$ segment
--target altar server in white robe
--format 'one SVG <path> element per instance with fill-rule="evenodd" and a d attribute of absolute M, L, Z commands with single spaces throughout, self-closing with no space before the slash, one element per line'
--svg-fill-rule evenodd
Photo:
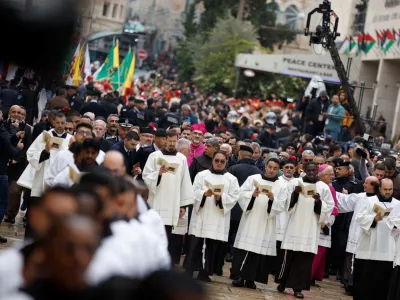
<path fill-rule="evenodd" d="M 399 236 L 400 232 L 400 204 L 397 204 L 393 209 L 389 215 L 385 220 L 387 225 L 391 231 L 391 233 L 396 239 L 396 247 L 395 258 L 393 266 L 394 268 L 392 272 L 391 281 L 387 300 L 396 300 L 400 299 L 400 283 L 399 285 L 400 279 L 400 240 Z"/>
<path fill-rule="evenodd" d="M 235 253 L 232 265 L 232 274 L 239 277 L 232 282 L 232 286 L 256 289 L 255 281 L 266 284 L 268 281 L 268 275 L 273 269 L 277 254 L 276 247 L 276 216 L 280 213 L 285 210 L 287 199 L 287 192 L 286 183 L 279 181 L 277 175 L 280 169 L 280 161 L 276 158 L 270 158 L 266 164 L 265 169 L 265 174 L 262 175 L 258 174 L 250 176 L 248 178 L 241 187 L 239 203 L 243 211 L 234 245 Z"/>
<path fill-rule="evenodd" d="M 313 259 L 318 250 L 319 237 L 321 225 L 330 217 L 335 205 L 330 189 L 326 184 L 320 181 L 317 182 L 318 167 L 314 162 L 310 162 L 304 165 L 305 177 L 298 179 L 299 185 L 289 187 L 292 191 L 288 207 L 290 213 L 287 229 L 282 244 L 282 249 L 286 249 L 285 257 L 282 266 L 278 279 L 280 283 L 277 288 L 279 292 L 284 292 L 286 287 L 293 289 L 295 298 L 305 298 L 301 290 L 309 290 Z M 315 193 L 312 197 L 308 192 L 313 192 L 313 188 Z M 302 185 L 305 189 L 303 192 Z"/>
<path fill-rule="evenodd" d="M 27 159 L 30 164 L 35 170 L 35 175 L 34 175 L 31 193 L 32 201 L 41 196 L 45 188 L 44 175 L 58 153 L 60 151 L 68 149 L 69 144 L 69 140 L 72 136 L 65 132 L 64 126 L 65 128 L 66 119 L 64 114 L 58 113 L 55 117 L 53 124 L 54 124 L 54 128 L 47 132 L 44 132 L 39 135 L 27 151 Z M 51 134 L 49 135 L 63 139 L 62 143 L 56 150 L 57 146 L 49 142 L 45 145 L 43 135 L 45 134 Z"/>
<path fill-rule="evenodd" d="M 66 167 L 74 162 L 73 152 L 68 149 L 63 150 L 58 152 L 58 153 L 45 173 L 44 178 L 46 186 L 54 186 L 54 180 L 56 176 L 66 168 Z M 88 123 L 79 123 L 76 128 L 76 132 L 72 139 L 76 142 L 82 143 L 84 140 L 93 138 L 92 126 Z M 100 150 L 98 156 L 96 157 L 96 161 L 98 165 L 102 164 L 105 156 L 104 152 Z"/>
<path fill-rule="evenodd" d="M 289 213 L 285 207 L 285 210 L 276 216 L 276 228 L 277 250 L 277 255 L 275 261 L 273 273 L 276 281 L 279 276 L 279 273 L 281 269 L 282 263 L 284 258 L 285 250 L 281 249 L 282 240 L 284 235 L 286 231 L 287 224 L 289 217 Z M 294 174 L 296 167 L 297 163 L 294 157 L 289 157 L 282 160 L 280 165 L 283 173 L 278 179 L 282 185 L 287 187 L 297 181 L 297 178 L 294 178 Z M 288 195 L 287 197 L 290 197 L 288 188 L 285 189 Z"/>
<path fill-rule="evenodd" d="M 231 174 L 226 171 L 226 167 L 228 160 L 226 153 L 219 150 L 214 155 L 212 162 L 212 167 L 197 174 L 193 183 L 193 187 L 195 198 L 195 203 L 190 223 L 189 229 L 190 247 L 185 259 L 183 266 L 188 274 L 192 274 L 194 270 L 199 272 L 197 279 L 208 282 L 215 271 L 221 270 L 222 266 L 218 265 L 222 261 L 221 258 L 225 253 L 223 249 L 224 242 L 228 242 L 228 237 L 230 221 L 230 212 L 238 200 L 240 191 L 237 179 Z M 222 190 L 218 186 L 222 186 Z M 211 183 L 214 187 L 210 186 Z"/>
<path fill-rule="evenodd" d="M 365 201 L 362 208 L 356 217 L 356 222 L 361 226 L 361 233 L 355 257 L 354 270 L 354 300 L 387 299 L 393 267 L 393 263 L 395 256 L 395 238 L 392 234 L 391 230 L 387 225 L 385 215 L 399 203 L 399 200 L 392 198 L 393 192 L 393 183 L 391 179 L 382 179 L 380 183 L 379 192 L 377 196 L 370 197 Z M 378 207 L 382 211 L 377 211 Z"/>
<path fill-rule="evenodd" d="M 176 151 L 176 145 L 178 137 L 176 130 L 170 130 L 166 132 L 167 144 L 165 149 L 151 153 L 147 161 L 143 171 L 143 179 L 149 190 L 148 204 L 161 216 L 166 227 L 168 238 L 170 237 L 173 227 L 177 225 L 180 217 L 184 215 L 186 210 L 185 207 L 194 203 L 193 187 L 192 186 L 186 157 L 182 154 Z M 165 160 L 171 169 L 168 170 L 167 166 L 160 164 L 160 160 Z"/>
<path fill-rule="evenodd" d="M 338 192 L 336 193 L 338 202 L 339 213 L 346 213 L 353 212 L 353 214 L 350 225 L 346 248 L 345 258 L 343 272 L 343 278 L 346 292 L 352 294 L 354 285 L 353 281 L 354 267 L 353 260 L 355 255 L 361 232 L 361 227 L 356 221 L 356 217 L 363 207 L 363 202 L 367 200 L 367 198 L 375 196 L 379 186 L 379 179 L 374 176 L 367 177 L 363 185 L 364 189 L 364 193 L 350 194 L 351 195 Z"/>
<path fill-rule="evenodd" d="M 92 168 L 97 165 L 96 158 L 99 154 L 100 148 L 100 140 L 96 139 L 87 139 L 80 143 L 76 142 L 71 145 L 70 149 L 74 154 L 74 163 L 69 164 L 66 168 L 57 175 L 54 180 L 54 185 L 60 185 L 66 187 L 71 187 L 75 184 L 79 182 L 80 174 L 86 172 Z"/>

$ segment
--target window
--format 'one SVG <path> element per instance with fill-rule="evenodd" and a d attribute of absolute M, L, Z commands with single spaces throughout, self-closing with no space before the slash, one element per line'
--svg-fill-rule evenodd
<path fill-rule="evenodd" d="M 104 3 L 103 10 L 103 16 L 107 16 L 108 14 L 109 9 L 110 5 L 110 3 Z"/>
<path fill-rule="evenodd" d="M 118 4 L 114 4 L 112 14 L 112 18 L 116 18 L 117 14 L 117 12 Z"/>
<path fill-rule="evenodd" d="M 119 18 L 122 19 L 123 19 L 124 7 L 122 4 L 120 7 L 120 14 Z"/>

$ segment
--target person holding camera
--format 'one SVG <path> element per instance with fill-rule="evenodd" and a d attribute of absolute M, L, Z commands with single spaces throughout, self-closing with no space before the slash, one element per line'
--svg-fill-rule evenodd
<path fill-rule="evenodd" d="M 3 118 L 3 113 L 0 109 L 0 224 L 3 219 L 7 208 L 9 196 L 9 186 L 8 182 L 7 169 L 10 161 L 24 146 L 21 140 L 17 143 L 17 147 L 13 147 L 11 141 L 10 135 L 5 128 Z M 0 243 L 6 243 L 8 240 L 0 236 Z"/>

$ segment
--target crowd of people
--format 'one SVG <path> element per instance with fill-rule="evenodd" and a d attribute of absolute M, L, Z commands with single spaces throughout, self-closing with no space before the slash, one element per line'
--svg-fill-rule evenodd
<path fill-rule="evenodd" d="M 220 93 L 202 95 L 197 88 L 161 77 L 137 80 L 125 97 L 100 87 L 91 78 L 79 87 L 71 86 L 60 87 L 49 97 L 44 110 L 26 109 L 24 96 L 13 81 L 1 91 L 0 130 L 0 220 L 13 226 L 20 209 L 26 211 L 24 221 L 26 232 L 24 246 L 9 248 L 0 254 L 0 298 L 11 299 L 208 299 L 205 290 L 192 279 L 195 274 L 199 281 L 212 282 L 211 276 L 223 276 L 223 265 L 232 263 L 229 276 L 234 287 L 255 289 L 257 283 L 267 284 L 271 274 L 280 293 L 292 288 L 295 298 L 304 298 L 303 292 L 332 274 L 355 299 L 398 299 L 400 295 L 397 234 L 400 222 L 400 156 L 388 153 L 375 155 L 350 136 L 351 120 L 343 91 L 329 99 L 326 93 L 305 96 L 296 103 L 273 95 L 264 101 L 257 99 L 237 100 Z M 38 85 L 27 81 L 33 94 Z M 170 271 L 182 268 L 184 272 Z"/>

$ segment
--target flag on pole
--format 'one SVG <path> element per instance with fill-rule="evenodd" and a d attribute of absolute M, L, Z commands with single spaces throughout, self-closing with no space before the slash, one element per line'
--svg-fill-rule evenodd
<path fill-rule="evenodd" d="M 113 66 L 114 68 L 118 69 L 120 65 L 119 60 L 119 41 L 117 38 L 116 47 L 115 45 L 114 50 L 113 59 L 114 57 Z"/>
<path fill-rule="evenodd" d="M 376 41 L 369 33 L 365 33 L 367 34 L 364 34 L 364 44 L 365 46 L 363 50 L 366 53 L 364 54 L 368 54 L 371 49 L 373 48 L 376 43 Z"/>
<path fill-rule="evenodd" d="M 342 44 L 339 50 L 340 52 L 341 53 L 347 55 L 353 54 L 356 46 L 357 44 L 352 36 L 346 38 L 344 42 Z"/>
<path fill-rule="evenodd" d="M 125 56 L 119 68 L 119 79 L 118 76 L 118 72 L 115 73 L 111 81 L 111 85 L 114 89 L 118 89 L 125 81 L 131 64 L 132 58 L 132 50 L 130 47 L 128 52 Z"/>
<path fill-rule="evenodd" d="M 99 68 L 93 75 L 93 80 L 96 81 L 99 73 L 101 72 L 104 67 L 104 62 Z"/>
<path fill-rule="evenodd" d="M 346 38 L 342 43 L 339 49 L 339 52 L 342 54 L 346 54 L 348 53 L 349 45 L 350 43 L 348 38 L 346 36 Z"/>
<path fill-rule="evenodd" d="M 382 51 L 383 51 L 383 47 L 384 39 L 382 33 L 377 30 L 376 30 L 378 45 L 379 49 Z"/>
<path fill-rule="evenodd" d="M 135 65 L 136 57 L 136 53 L 133 53 L 132 55 L 132 59 L 130 65 L 125 81 L 123 85 L 123 89 L 122 94 L 124 96 L 127 88 L 131 88 L 132 86 L 133 81 L 134 77 Z"/>
<path fill-rule="evenodd" d="M 70 63 L 69 73 L 67 79 L 65 83 L 68 85 L 72 85 L 72 79 L 74 75 L 74 71 L 75 63 L 80 52 L 81 48 L 81 46 L 79 42 L 78 45 L 76 49 L 72 58 L 71 65 Z"/>
<path fill-rule="evenodd" d="M 83 60 L 84 53 L 83 52 L 85 48 L 86 47 L 82 46 L 78 56 L 75 62 L 74 70 L 72 80 L 72 84 L 75 86 L 79 87 L 79 81 L 82 80 L 81 73 L 81 64 Z"/>
<path fill-rule="evenodd" d="M 395 43 L 395 39 L 391 30 L 387 29 L 386 32 L 386 38 L 384 46 L 384 52 L 387 53 L 392 47 Z"/>
<path fill-rule="evenodd" d="M 82 69 L 82 73 L 85 74 L 85 79 L 86 81 L 87 77 L 92 75 L 91 72 L 91 68 L 90 57 L 89 53 L 88 44 L 86 46 L 84 60 L 83 59 Z"/>
<path fill-rule="evenodd" d="M 100 72 L 98 73 L 97 80 L 108 79 L 112 78 L 115 72 L 116 71 L 114 67 L 117 63 L 114 63 L 115 57 L 114 53 L 119 53 L 119 48 L 118 50 L 114 49 L 118 46 L 115 45 L 115 41 L 113 41 L 110 51 L 104 63 L 104 65 Z M 119 67 L 119 57 L 118 59 L 118 65 Z"/>

